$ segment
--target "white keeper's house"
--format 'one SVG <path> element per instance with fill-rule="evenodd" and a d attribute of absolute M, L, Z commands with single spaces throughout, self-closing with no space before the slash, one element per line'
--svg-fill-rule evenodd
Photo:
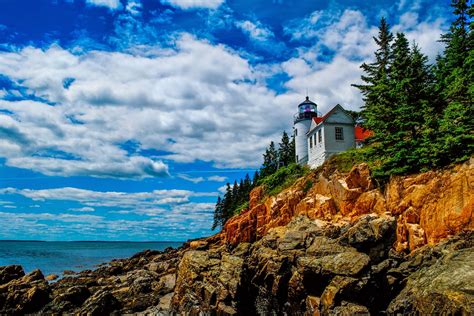
<path fill-rule="evenodd" d="M 342 106 L 338 104 L 332 108 L 329 112 L 322 116 L 317 112 L 317 104 L 313 102 L 307 96 L 305 101 L 298 105 L 298 112 L 294 116 L 294 126 L 295 146 L 296 162 L 300 164 L 306 164 L 313 168 L 320 166 L 327 159 L 332 155 L 356 147 L 361 147 L 365 139 L 370 136 L 370 132 L 357 125 L 352 117 Z"/>

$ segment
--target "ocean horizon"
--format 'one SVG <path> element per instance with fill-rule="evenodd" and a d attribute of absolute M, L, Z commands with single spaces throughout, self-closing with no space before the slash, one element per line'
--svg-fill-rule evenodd
<path fill-rule="evenodd" d="M 137 253 L 148 249 L 161 251 L 169 247 L 176 248 L 180 247 L 185 242 L 157 241 L 152 242 L 148 241 L 143 242 L 125 241 L 90 241 L 86 240 L 70 241 L 52 241 L 30 240 L 0 240 L 0 266 L 13 265 L 11 264 L 21 265 L 27 274 L 36 269 L 40 269 L 45 276 L 51 274 L 56 274 L 61 277 L 64 271 L 68 270 L 76 272 L 89 269 L 95 269 L 100 265 L 107 263 L 114 259 L 121 259 L 130 257 Z"/>

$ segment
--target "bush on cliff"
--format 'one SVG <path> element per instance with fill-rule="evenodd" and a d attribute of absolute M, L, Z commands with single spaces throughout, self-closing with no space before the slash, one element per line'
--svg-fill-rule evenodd
<path fill-rule="evenodd" d="M 294 162 L 286 167 L 282 167 L 278 169 L 275 173 L 269 175 L 263 178 L 258 181 L 258 185 L 264 185 L 265 193 L 269 195 L 276 195 L 284 189 L 290 186 L 299 178 L 303 176 L 308 173 L 310 169 L 308 167 L 299 165 Z"/>

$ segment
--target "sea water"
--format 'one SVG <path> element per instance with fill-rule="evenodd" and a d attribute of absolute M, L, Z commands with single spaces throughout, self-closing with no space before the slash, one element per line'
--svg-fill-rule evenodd
<path fill-rule="evenodd" d="M 183 243 L 175 242 L 67 242 L 41 242 L 19 241 L 0 241 L 0 266 L 16 264 L 22 266 L 26 273 L 30 272 L 35 269 L 40 269 L 45 276 L 49 274 L 56 274 L 61 276 L 64 270 L 70 270 L 76 272 L 87 269 L 95 269 L 100 264 L 109 262 L 113 259 L 118 259 L 130 257 L 136 253 L 147 249 L 156 250 L 163 250 L 168 247 L 178 248 Z"/>

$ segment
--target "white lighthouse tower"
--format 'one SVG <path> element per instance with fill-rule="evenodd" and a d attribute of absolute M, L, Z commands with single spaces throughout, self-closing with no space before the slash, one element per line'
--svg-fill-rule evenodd
<path fill-rule="evenodd" d="M 304 102 L 298 105 L 298 112 L 294 116 L 294 125 L 295 147 L 296 162 L 301 165 L 307 164 L 308 160 L 308 142 L 307 133 L 310 129 L 311 123 L 313 117 L 317 117 L 317 104 L 309 100 L 309 97 L 307 96 Z"/>

